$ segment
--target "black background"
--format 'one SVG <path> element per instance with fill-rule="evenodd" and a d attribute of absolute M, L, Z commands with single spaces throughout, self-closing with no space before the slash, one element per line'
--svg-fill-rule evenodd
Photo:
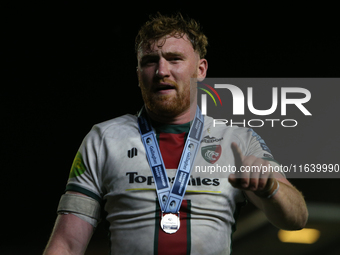
<path fill-rule="evenodd" d="M 169 13 L 177 10 L 200 21 L 209 40 L 207 58 L 209 62 L 208 77 L 339 77 L 339 31 L 336 26 L 335 6 L 288 6 L 284 4 L 273 6 L 261 6 L 257 4 L 234 6 L 227 4 L 205 4 L 201 3 L 183 4 L 179 0 L 166 3 L 122 3 L 110 5 L 59 2 L 44 4 L 25 3 L 3 4 L 1 40 L 3 44 L 1 52 L 2 66 L 1 118 L 2 122 L 2 171 L 1 184 L 3 235 L 0 248 L 14 253 L 21 248 L 25 250 L 24 254 L 40 254 L 48 240 L 56 215 L 55 211 L 60 197 L 64 190 L 72 161 L 83 138 L 94 124 L 127 113 L 135 113 L 142 105 L 136 74 L 137 61 L 134 51 L 134 39 L 140 26 L 155 12 Z M 305 195 L 307 201 L 340 202 L 334 193 L 339 180 L 291 180 Z M 339 150 L 338 142 L 327 148 L 327 141 L 340 140 L 335 128 L 326 132 L 318 128 L 314 133 L 316 138 L 322 133 L 324 144 L 320 145 L 335 155 Z M 270 145 L 272 151 L 279 150 L 280 145 L 273 142 L 276 134 L 265 135 L 259 132 Z M 338 126 L 338 115 L 332 115 L 324 119 L 324 125 Z M 312 95 L 312 102 L 322 108 L 325 102 Z M 295 137 L 286 137 L 294 145 Z M 339 163 L 337 157 L 333 163 Z"/>

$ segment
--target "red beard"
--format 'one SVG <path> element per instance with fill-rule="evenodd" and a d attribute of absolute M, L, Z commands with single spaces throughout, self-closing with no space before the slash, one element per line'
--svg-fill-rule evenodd
<path fill-rule="evenodd" d="M 140 84 L 143 99 L 146 106 L 149 110 L 157 114 L 161 114 L 162 115 L 171 117 L 176 116 L 186 111 L 190 106 L 190 86 L 186 86 L 182 88 L 182 89 L 178 87 L 177 83 L 165 79 L 164 82 L 169 83 L 175 87 L 173 89 L 175 93 L 172 92 L 168 94 L 157 93 L 157 86 L 153 86 L 147 89 L 143 84 Z"/>

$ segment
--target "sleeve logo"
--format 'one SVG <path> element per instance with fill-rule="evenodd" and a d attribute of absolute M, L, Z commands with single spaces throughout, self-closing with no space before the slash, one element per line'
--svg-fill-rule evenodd
<path fill-rule="evenodd" d="M 71 178 L 79 176 L 83 174 L 86 170 L 86 168 L 84 164 L 82 156 L 80 152 L 77 152 L 76 156 L 73 162 L 69 176 L 69 178 Z"/>

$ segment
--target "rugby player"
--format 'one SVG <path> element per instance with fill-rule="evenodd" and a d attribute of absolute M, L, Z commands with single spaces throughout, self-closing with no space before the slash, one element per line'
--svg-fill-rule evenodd
<path fill-rule="evenodd" d="M 95 125 L 85 138 L 79 149 L 72 166 L 66 190 L 59 203 L 57 220 L 44 254 L 83 254 L 100 219 L 101 207 L 107 212 L 107 219 L 110 224 L 110 234 L 111 254 L 231 254 L 231 236 L 236 223 L 236 214 L 247 199 L 264 212 L 270 222 L 279 228 L 290 230 L 302 229 L 307 221 L 308 213 L 303 196 L 281 173 L 263 172 L 239 172 L 208 178 L 192 171 L 189 175 L 178 169 L 182 163 L 181 155 L 196 150 L 194 165 L 209 166 L 218 163 L 222 165 L 231 165 L 237 168 L 255 166 L 278 166 L 263 140 L 253 130 L 241 127 L 212 127 L 212 117 L 201 116 L 197 107 L 197 87 L 192 78 L 201 81 L 206 77 L 208 66 L 206 55 L 207 38 L 202 32 L 198 23 L 191 19 L 185 19 L 179 14 L 172 16 L 165 16 L 158 14 L 143 25 L 136 38 L 136 50 L 138 63 L 137 72 L 140 88 L 145 105 L 138 115 L 126 115 Z M 179 184 L 180 188 L 160 196 L 162 184 L 166 187 Z M 197 140 L 198 148 L 193 141 L 187 149 L 186 144 L 188 137 L 194 137 L 193 132 L 199 133 Z M 162 161 L 165 169 L 160 166 L 152 167 L 152 161 Z M 197 130 L 191 132 L 194 123 L 202 123 Z M 148 129 L 147 138 L 143 139 L 144 129 Z M 171 214 L 167 223 L 160 222 Z M 178 205 L 178 212 L 170 211 Z M 162 157 L 157 156 L 157 145 Z M 172 220 L 179 222 L 171 225 Z"/>

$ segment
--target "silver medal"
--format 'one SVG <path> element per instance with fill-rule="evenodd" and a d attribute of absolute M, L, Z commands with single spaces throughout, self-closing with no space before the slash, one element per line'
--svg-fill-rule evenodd
<path fill-rule="evenodd" d="M 180 227 L 180 222 L 179 213 L 178 215 L 170 213 L 168 213 L 164 215 L 162 214 L 161 222 L 160 224 L 163 231 L 169 234 L 175 233 Z"/>

